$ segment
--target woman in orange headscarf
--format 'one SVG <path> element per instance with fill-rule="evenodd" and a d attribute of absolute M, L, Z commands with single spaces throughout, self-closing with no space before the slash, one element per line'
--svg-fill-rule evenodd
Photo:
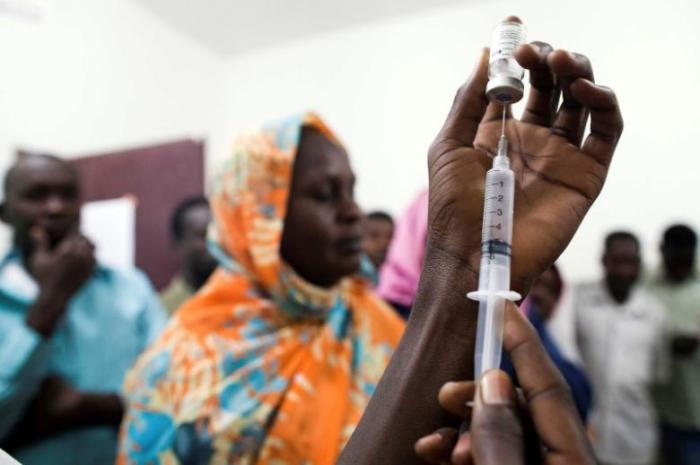
<path fill-rule="evenodd" d="M 203 289 L 179 310 L 160 339 L 142 355 L 125 382 L 128 410 L 122 429 L 118 464 L 181 464 L 332 465 L 354 429 L 400 337 L 404 325 L 391 309 L 372 292 L 370 283 L 358 275 L 361 261 L 361 213 L 353 197 L 354 177 L 345 150 L 318 117 L 307 113 L 238 138 L 232 156 L 216 183 L 211 202 L 215 218 L 211 246 L 221 265 Z"/>

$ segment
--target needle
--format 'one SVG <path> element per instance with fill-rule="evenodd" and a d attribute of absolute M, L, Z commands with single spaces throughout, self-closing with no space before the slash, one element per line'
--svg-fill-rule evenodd
<path fill-rule="evenodd" d="M 507 156 L 507 140 L 505 134 L 506 112 L 506 104 L 503 104 L 502 125 L 502 131 L 499 140 L 498 144 L 497 155 L 503 156 Z"/>
<path fill-rule="evenodd" d="M 506 113 L 506 104 L 503 104 L 502 123 L 502 128 L 501 137 L 505 137 L 505 131 Z"/>

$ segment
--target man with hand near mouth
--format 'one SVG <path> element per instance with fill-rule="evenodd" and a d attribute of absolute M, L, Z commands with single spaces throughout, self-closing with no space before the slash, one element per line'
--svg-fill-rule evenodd
<path fill-rule="evenodd" d="M 92 243 L 79 232 L 81 202 L 78 172 L 64 160 L 48 155 L 28 155 L 21 158 L 9 169 L 4 182 L 4 200 L 0 207 L 0 216 L 13 230 L 14 246 L 0 262 L 0 409 L 0 445 L 26 465 L 49 463 L 84 465 L 114 463 L 118 429 L 123 413 L 122 401 L 119 395 L 124 374 L 138 355 L 163 327 L 165 316 L 157 297 L 146 277 L 136 270 L 116 270 L 105 267 L 96 262 Z"/>

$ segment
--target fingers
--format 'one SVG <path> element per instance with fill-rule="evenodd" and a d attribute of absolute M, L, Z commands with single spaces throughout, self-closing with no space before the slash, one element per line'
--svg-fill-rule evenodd
<path fill-rule="evenodd" d="M 95 247 L 91 241 L 81 234 L 77 233 L 64 238 L 56 252 L 64 256 L 70 256 L 74 261 L 73 263 L 78 264 L 80 270 L 87 276 L 91 274 L 96 266 Z"/>
<path fill-rule="evenodd" d="M 562 376 L 545 351 L 536 332 L 520 311 L 510 301 L 507 307 L 504 331 L 504 347 L 510 354 L 521 387 L 527 400 L 529 412 L 542 442 L 549 454 L 559 455 L 564 463 L 583 463 L 592 456 L 585 432 L 567 385 Z"/>
<path fill-rule="evenodd" d="M 75 243 L 77 245 L 85 249 L 94 250 L 95 248 L 94 244 L 86 237 L 81 234 L 76 234 L 76 235 L 72 237 L 72 239 Z"/>
<path fill-rule="evenodd" d="M 492 370 L 485 373 L 480 380 L 478 385 L 471 425 L 470 450 L 465 447 L 459 450 L 459 442 L 453 453 L 453 462 L 466 459 L 466 455 L 470 453 L 474 463 L 481 465 L 500 465 L 504 464 L 513 465 L 524 464 L 524 447 L 523 432 L 516 404 L 516 394 L 513 386 L 508 376 L 500 370 Z"/>
<path fill-rule="evenodd" d="M 95 246 L 89 239 L 84 236 L 80 234 L 74 234 L 64 239 L 63 243 L 73 252 L 82 255 L 93 255 L 95 250 Z"/>
<path fill-rule="evenodd" d="M 562 50 L 557 50 L 547 55 L 547 63 L 558 81 L 563 93 L 563 100 L 552 127 L 553 132 L 565 138 L 575 145 L 579 147 L 584 132 L 589 109 L 575 98 L 570 91 L 570 84 L 581 77 L 590 81 L 594 80 L 592 67 L 589 59 L 580 54 L 575 54 Z"/>
<path fill-rule="evenodd" d="M 451 455 L 456 443 L 458 435 L 457 430 L 449 428 L 441 428 L 434 433 L 423 437 L 417 441 L 414 447 L 416 454 L 429 463 L 437 465 L 445 463 L 449 463 Z"/>
<path fill-rule="evenodd" d="M 479 125 L 483 117 L 489 102 L 485 94 L 485 89 L 488 79 L 488 49 L 483 49 L 471 78 L 459 89 L 445 123 L 436 140 L 441 141 L 455 141 L 464 146 L 471 147 L 473 143 Z"/>
<path fill-rule="evenodd" d="M 444 409 L 461 418 L 469 418 L 469 409 L 467 404 L 473 401 L 476 388 L 474 381 L 463 381 L 459 382 L 448 382 L 443 385 L 439 392 L 438 399 L 440 404 Z"/>
<path fill-rule="evenodd" d="M 591 118 L 590 133 L 583 145 L 583 151 L 593 157 L 601 163 L 608 166 L 623 130 L 623 121 L 615 93 L 609 88 L 595 84 L 587 79 L 578 79 L 572 83 L 570 90 L 573 98 L 590 108 Z"/>
<path fill-rule="evenodd" d="M 472 437 L 469 432 L 465 432 L 458 437 L 450 458 L 450 465 L 475 465 L 475 460 L 472 451 Z M 476 465 L 480 465 L 477 461 Z"/>
<path fill-rule="evenodd" d="M 514 57 L 523 68 L 530 71 L 530 89 L 527 101 L 521 120 L 528 123 L 548 127 L 552 125 L 561 93 L 557 83 L 556 77 L 548 65 L 547 58 L 553 51 L 552 45 L 542 42 L 534 42 L 522 46 L 515 50 Z"/>
<path fill-rule="evenodd" d="M 30 230 L 30 236 L 32 240 L 36 252 L 45 253 L 49 252 L 50 248 L 50 240 L 48 235 L 42 227 L 38 226 L 33 226 Z"/>

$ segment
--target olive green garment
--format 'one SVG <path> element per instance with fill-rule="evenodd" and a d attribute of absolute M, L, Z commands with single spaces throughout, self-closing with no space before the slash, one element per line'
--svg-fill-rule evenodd
<path fill-rule="evenodd" d="M 160 295 L 162 303 L 170 317 L 186 300 L 187 300 L 193 296 L 195 292 L 180 275 L 176 275 L 171 281 L 167 287 L 162 291 Z"/>
<path fill-rule="evenodd" d="M 655 390 L 655 401 L 662 420 L 666 423 L 678 428 L 696 430 L 700 430 L 700 350 L 696 350 L 692 355 L 683 357 L 671 357 L 668 375 L 665 382 Z M 700 279 L 692 278 L 680 284 L 671 283 L 661 277 L 657 276 L 648 282 L 648 288 L 663 302 L 667 312 L 667 340 L 675 335 L 700 335 Z"/>

